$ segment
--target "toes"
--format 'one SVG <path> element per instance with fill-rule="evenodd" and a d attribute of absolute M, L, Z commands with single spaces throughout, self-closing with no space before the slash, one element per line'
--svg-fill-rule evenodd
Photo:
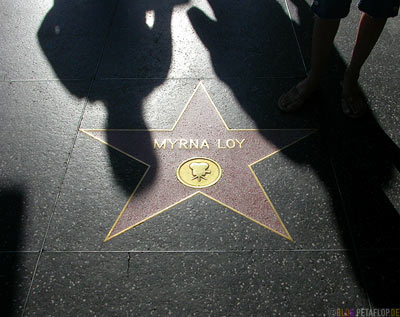
<path fill-rule="evenodd" d="M 289 100 L 286 94 L 282 96 L 281 96 L 278 102 L 279 106 L 280 109 L 284 111 L 286 111 L 289 104 Z"/>
<path fill-rule="evenodd" d="M 364 101 L 360 95 L 358 98 L 344 97 L 342 97 L 342 109 L 343 113 L 349 117 L 354 118 L 358 118 L 364 115 L 364 114 L 367 110 L 366 105 Z"/>
<path fill-rule="evenodd" d="M 342 99 L 342 109 L 343 113 L 347 115 L 351 114 L 351 111 L 347 104 L 346 100 L 344 99 Z"/>

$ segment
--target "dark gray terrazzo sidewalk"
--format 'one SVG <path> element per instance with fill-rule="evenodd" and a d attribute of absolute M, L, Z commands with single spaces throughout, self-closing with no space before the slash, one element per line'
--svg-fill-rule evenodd
<path fill-rule="evenodd" d="M 0 175 L 0 294 L 3 316 L 336 316 L 338 309 L 400 308 L 398 286 L 400 282 L 400 91 L 400 19 L 394 18 L 389 21 L 360 78 L 360 86 L 372 111 L 357 121 L 345 118 L 340 109 L 340 78 L 350 57 L 359 15 L 355 3 L 350 15 L 341 25 L 322 90 L 310 102 L 310 106 L 296 114 L 282 114 L 277 108 L 277 98 L 305 75 L 309 64 L 312 21 L 309 0 L 254 0 L 249 1 L 179 0 L 111 0 L 107 1 L 85 0 L 5 0 L 0 2 L 0 124 L 1 146 Z M 171 129 L 200 82 L 204 86 L 229 129 L 318 129 L 315 133 L 255 165 L 254 171 L 292 238 L 292 242 L 205 196 L 197 195 L 109 241 L 103 241 L 146 170 L 144 165 L 82 133 L 78 129 Z"/>

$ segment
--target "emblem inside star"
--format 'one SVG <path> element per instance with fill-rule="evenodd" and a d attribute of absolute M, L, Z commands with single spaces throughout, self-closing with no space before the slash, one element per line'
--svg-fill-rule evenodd
<path fill-rule="evenodd" d="M 215 106 L 202 83 L 200 82 L 172 129 L 129 130 L 111 129 L 81 129 L 81 131 L 147 166 L 147 170 L 136 187 L 105 239 L 107 241 L 170 209 L 195 195 L 203 195 L 256 223 L 289 240 L 293 240 L 254 171 L 252 166 L 291 145 L 312 134 L 315 130 L 284 130 L 230 129 Z M 144 146 L 143 142 L 149 140 L 149 135 L 153 147 Z"/>

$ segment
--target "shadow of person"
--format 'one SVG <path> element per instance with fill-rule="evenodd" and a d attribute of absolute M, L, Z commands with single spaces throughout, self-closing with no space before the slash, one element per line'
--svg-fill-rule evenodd
<path fill-rule="evenodd" d="M 214 12 L 217 21 L 212 20 L 196 7 L 188 11 L 189 18 L 197 34 L 209 51 L 215 72 L 222 81 L 229 86 L 239 104 L 249 115 L 259 128 L 301 128 L 319 125 L 322 138 L 321 150 L 327 152 L 328 162 L 327 168 L 322 168 L 319 161 L 300 151 L 289 150 L 281 152 L 298 165 L 311 166 L 330 194 L 332 200 L 338 197 L 342 200 L 333 204 L 337 222 L 343 231 L 342 238 L 344 247 L 354 251 L 349 254 L 357 279 L 367 290 L 374 305 L 381 307 L 392 307 L 398 305 L 397 294 L 390 289 L 400 282 L 400 272 L 396 264 L 399 258 L 395 251 L 400 245 L 400 218 L 389 197 L 382 188 L 391 181 L 399 166 L 399 149 L 385 133 L 371 114 L 358 121 L 348 119 L 341 113 L 340 100 L 341 90 L 337 80 L 343 75 L 346 65 L 335 48 L 333 55 L 333 72 L 323 81 L 324 90 L 314 101 L 325 106 L 314 109 L 306 109 L 295 114 L 281 114 L 277 109 L 277 98 L 305 75 L 304 66 L 299 57 L 298 48 L 292 27 L 299 38 L 301 48 L 311 48 L 312 18 L 309 5 L 304 0 L 295 0 L 291 2 L 299 17 L 299 22 L 292 21 L 292 26 L 286 12 L 284 1 L 240 2 L 209 0 L 210 5 Z"/>
<path fill-rule="evenodd" d="M 24 209 L 25 189 L 19 185 L 15 185 L 10 187 L 0 187 L 0 204 L 1 208 L 0 231 L 1 242 L 0 246 L 0 250 L 3 251 L 0 258 L 0 282 L 2 286 L 0 292 L 3 315 L 8 316 L 12 316 L 18 309 L 21 300 L 25 294 L 21 289 L 21 285 L 27 286 L 21 279 L 21 271 L 23 267 L 22 253 L 14 252 L 20 248 L 21 238 L 22 224 L 24 216 Z"/>
<path fill-rule="evenodd" d="M 398 252 L 400 244 L 400 219 L 398 201 L 398 192 L 394 193 L 389 192 L 397 187 L 399 179 L 397 175 L 400 168 L 400 150 L 381 128 L 372 113 L 357 121 L 345 117 L 342 113 L 340 105 L 341 86 L 329 79 L 326 84 L 333 88 L 324 94 L 327 108 L 324 122 L 326 126 L 325 139 L 328 145 L 333 169 L 343 202 L 343 206 L 350 229 L 352 233 L 351 240 L 346 242 L 350 248 L 355 248 L 356 252 L 354 262 L 355 269 L 359 268 L 362 272 L 365 285 L 371 300 L 375 305 L 382 308 L 397 307 L 399 300 L 398 293 L 393 291 L 400 281 L 400 270 L 397 264 L 399 259 Z"/>
<path fill-rule="evenodd" d="M 89 103 L 101 102 L 107 110 L 106 126 L 92 126 L 99 114 L 93 114 L 93 106 L 87 105 L 83 116 L 84 128 L 129 129 L 146 129 L 142 111 L 143 99 L 147 96 L 166 79 L 170 67 L 172 54 L 171 31 L 171 17 L 174 6 L 186 2 L 182 0 L 118 1 L 77 1 L 55 0 L 53 6 L 46 15 L 37 33 L 37 38 L 44 53 L 57 76 L 70 93 L 79 98 L 88 98 Z M 127 194 L 131 194 L 133 180 L 125 175 L 127 168 L 119 159 L 120 153 L 107 146 L 110 161 L 116 181 Z M 154 155 L 149 133 L 144 138 L 144 150 L 150 154 L 148 164 L 154 169 L 158 169 Z M 87 88 L 88 84 L 90 88 L 88 93 Z"/>

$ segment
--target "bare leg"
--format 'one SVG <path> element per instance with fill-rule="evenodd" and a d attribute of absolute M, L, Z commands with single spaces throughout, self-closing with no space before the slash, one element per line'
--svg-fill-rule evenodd
<path fill-rule="evenodd" d="M 321 19 L 316 17 L 313 30 L 311 61 L 311 69 L 306 79 L 298 83 L 295 90 L 291 90 L 280 98 L 279 103 L 280 109 L 284 111 L 292 111 L 296 110 L 302 106 L 304 102 L 318 87 L 321 79 L 332 48 L 334 39 L 340 23 L 340 19 Z"/>
<path fill-rule="evenodd" d="M 355 100 L 360 98 L 360 93 L 357 84 L 361 68 L 371 52 L 379 38 L 387 20 L 386 18 L 380 19 L 371 17 L 364 13 L 363 13 L 361 17 L 357 37 L 352 56 L 351 61 L 345 73 L 343 84 L 343 94 L 345 98 L 349 97 Z M 346 114 L 355 113 L 365 110 L 358 108 L 366 106 L 359 102 L 354 102 L 354 107 L 359 107 L 356 109 L 351 109 L 345 106 L 351 106 L 351 104 L 347 105 L 344 105 L 343 109 Z"/>
<path fill-rule="evenodd" d="M 340 19 L 321 19 L 317 17 L 314 23 L 312 46 L 311 65 L 311 69 L 308 76 L 306 80 L 311 87 L 314 88 L 319 85 L 321 79 L 330 54 L 331 50 L 333 46 L 333 42 L 337 32 L 340 23 Z"/>

